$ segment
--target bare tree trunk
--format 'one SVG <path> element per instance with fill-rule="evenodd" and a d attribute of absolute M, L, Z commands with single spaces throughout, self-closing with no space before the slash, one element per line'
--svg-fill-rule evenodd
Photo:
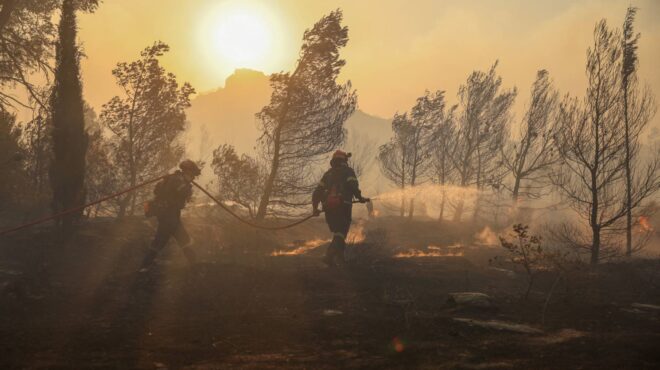
<path fill-rule="evenodd" d="M 461 200 L 459 200 L 458 204 L 455 209 L 454 214 L 454 221 L 456 222 L 460 222 L 461 220 L 464 208 L 464 202 L 462 198 Z"/>
<path fill-rule="evenodd" d="M 624 161 L 626 182 L 626 256 L 629 257 L 632 255 L 632 195 L 631 193 L 632 183 L 630 149 L 630 132 L 628 112 L 628 88 L 624 83 L 624 113 L 625 135 L 625 157 Z"/>
<path fill-rule="evenodd" d="M 281 123 L 280 121 L 275 133 L 274 142 L 273 158 L 272 159 L 270 172 L 264 187 L 264 192 L 260 200 L 256 218 L 257 220 L 261 220 L 265 218 L 269 201 L 273 191 L 273 188 L 279 166 L 280 153 Z"/>
<path fill-rule="evenodd" d="M 590 261 L 592 265 L 594 265 L 598 263 L 600 256 L 600 227 L 597 225 L 592 225 L 592 238 L 591 259 Z"/>
<path fill-rule="evenodd" d="M 400 212 L 400 216 L 403 217 L 405 216 L 405 206 L 406 200 L 404 191 L 405 187 L 402 183 L 401 190 L 401 203 Z"/>
<path fill-rule="evenodd" d="M 446 190 L 443 189 L 442 192 L 440 208 L 440 211 L 438 219 L 439 222 L 443 222 L 444 220 L 444 214 L 446 199 Z"/>
<path fill-rule="evenodd" d="M 474 210 L 473 215 L 473 222 L 476 222 L 478 215 L 480 211 L 480 191 L 482 186 L 481 182 L 482 160 L 479 147 L 477 145 L 477 162 L 476 185 L 477 190 Z M 479 145 L 479 143 L 476 144 Z"/>
<path fill-rule="evenodd" d="M 512 193 L 512 198 L 515 204 L 518 200 L 519 196 L 520 182 L 520 178 L 517 176 L 516 176 Z"/>
<path fill-rule="evenodd" d="M 126 211 L 130 200 L 130 196 L 129 196 L 122 198 L 119 203 L 119 208 L 118 212 L 117 217 L 120 218 L 124 217 L 126 215 Z"/>
<path fill-rule="evenodd" d="M 597 264 L 599 259 L 600 241 L 600 226 L 598 223 L 599 202 L 598 196 L 597 179 L 595 170 L 592 170 L 591 180 L 592 182 L 592 206 L 590 218 L 590 222 L 592 230 L 591 262 L 593 264 Z M 597 143 L 596 148 L 598 148 L 598 144 Z M 596 158 L 596 164 L 598 161 Z M 598 149 L 596 151 L 598 154 Z"/>

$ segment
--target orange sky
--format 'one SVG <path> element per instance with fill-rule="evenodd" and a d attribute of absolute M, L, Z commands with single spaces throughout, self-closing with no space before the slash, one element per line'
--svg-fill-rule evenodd
<path fill-rule="evenodd" d="M 118 92 L 110 72 L 117 62 L 135 60 L 141 49 L 159 39 L 171 45 L 171 51 L 163 60 L 164 65 L 182 81 L 189 81 L 200 93 L 223 86 L 226 77 L 239 67 L 219 57 L 210 59 L 208 50 L 216 41 L 208 28 L 226 7 L 255 9 L 268 18 L 268 25 L 272 28 L 273 52 L 255 65 L 248 66 L 268 73 L 290 69 L 295 61 L 302 33 L 324 14 L 336 8 L 343 9 L 350 40 L 343 53 L 347 63 L 341 78 L 350 79 L 358 91 L 360 109 L 384 117 L 390 117 L 397 111 L 407 110 L 426 89 L 446 89 L 451 103 L 455 100 L 456 89 L 473 69 L 487 69 L 496 58 L 500 60 L 499 70 L 507 87 L 517 86 L 520 92 L 516 107 L 517 113 L 526 105 L 530 86 L 538 69 L 547 68 L 561 91 L 582 94 L 584 90 L 584 69 L 586 49 L 590 43 L 594 24 L 601 18 L 607 18 L 612 26 L 620 26 L 629 2 L 640 8 L 636 26 L 642 37 L 640 44 L 640 76 L 660 95 L 660 70 L 651 63 L 660 60 L 660 2 L 653 0 L 581 0 L 527 1 L 523 0 L 477 1 L 430 1 L 380 0 L 376 1 L 234 0 L 105 0 L 95 14 L 80 16 L 80 39 L 87 57 L 82 63 L 86 99 L 97 109 Z"/>

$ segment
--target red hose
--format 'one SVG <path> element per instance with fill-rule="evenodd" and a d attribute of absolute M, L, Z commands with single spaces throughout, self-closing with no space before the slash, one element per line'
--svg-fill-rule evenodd
<path fill-rule="evenodd" d="M 0 236 L 2 236 L 26 228 L 49 221 L 74 212 L 80 211 L 86 208 L 103 202 L 135 190 L 142 187 L 160 180 L 169 175 L 164 175 L 159 177 L 139 184 L 116 193 L 107 196 L 90 203 L 65 210 L 57 213 L 53 215 L 34 220 L 24 224 L 0 231 Z"/>

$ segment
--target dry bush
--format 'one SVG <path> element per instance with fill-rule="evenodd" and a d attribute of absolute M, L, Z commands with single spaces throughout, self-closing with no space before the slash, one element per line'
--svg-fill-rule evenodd
<path fill-rule="evenodd" d="M 497 256 L 490 260 L 491 264 L 506 264 L 511 266 L 516 270 L 521 271 L 526 275 L 527 284 L 523 298 L 527 299 L 537 277 L 543 271 L 549 271 L 554 270 L 560 272 L 569 265 L 568 261 L 569 253 L 556 249 L 550 249 L 542 245 L 542 239 L 540 236 L 529 234 L 529 225 L 516 224 L 512 226 L 513 231 L 508 236 L 500 237 L 501 246 L 508 252 L 506 257 Z"/>

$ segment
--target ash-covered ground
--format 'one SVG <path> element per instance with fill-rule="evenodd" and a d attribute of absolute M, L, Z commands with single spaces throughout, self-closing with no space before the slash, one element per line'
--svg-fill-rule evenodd
<path fill-rule="evenodd" d="M 173 241 L 159 258 L 156 267 L 145 273 L 137 272 L 154 228 L 143 218 L 130 218 L 123 221 L 99 220 L 85 224 L 74 239 L 63 243 L 51 228 L 45 227 L 3 238 L 0 242 L 0 368 L 4 368 L 275 369 L 389 368 L 454 369 L 658 369 L 660 362 L 660 260 L 645 259 L 573 269 L 558 279 L 554 271 L 541 272 L 528 298 L 524 299 L 526 276 L 514 266 L 489 264 L 495 256 L 506 254 L 492 232 L 480 227 L 433 221 L 411 221 L 395 217 L 356 221 L 349 239 L 348 264 L 340 269 L 327 269 L 321 262 L 328 234 L 321 218 L 282 233 L 258 232 L 231 222 L 189 215 L 183 219 L 194 239 L 199 262 L 191 266 Z"/>

